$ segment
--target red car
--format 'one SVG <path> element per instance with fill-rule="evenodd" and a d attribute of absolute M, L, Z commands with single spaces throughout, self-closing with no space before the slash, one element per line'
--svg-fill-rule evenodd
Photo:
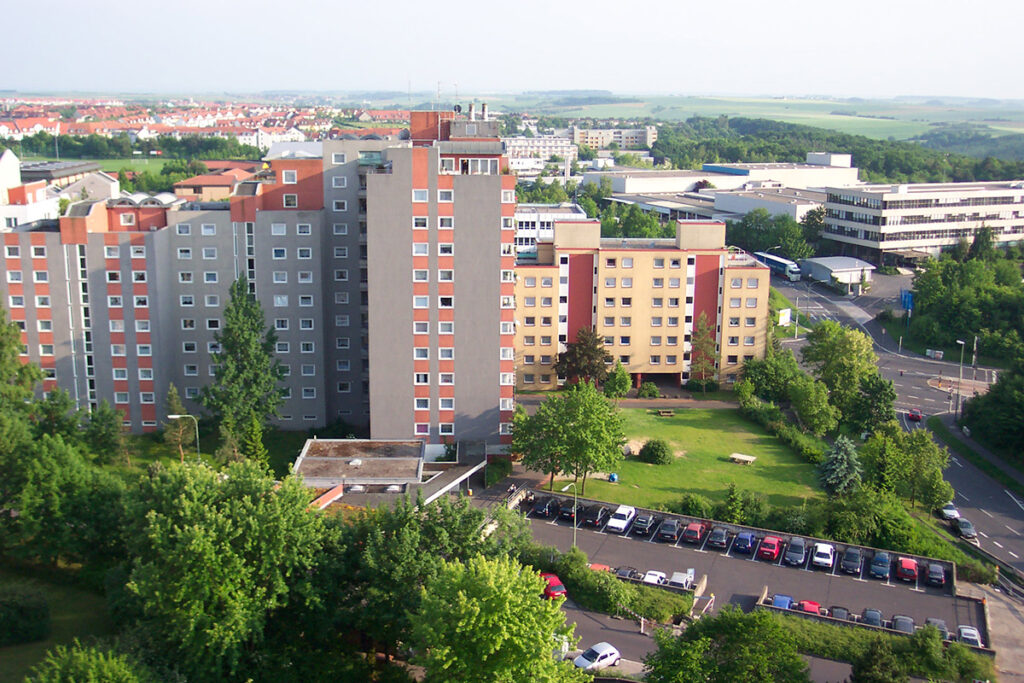
<path fill-rule="evenodd" d="M 907 415 L 907 420 L 918 422 L 922 421 L 923 417 L 922 411 L 919 409 L 910 409 Z"/>
<path fill-rule="evenodd" d="M 700 543 L 707 531 L 707 525 L 699 522 L 695 522 L 688 525 L 685 529 L 683 535 L 683 540 L 690 543 Z"/>
<path fill-rule="evenodd" d="M 818 602 L 810 600 L 803 600 L 794 605 L 793 609 L 816 615 L 821 615 L 821 606 Z"/>
<path fill-rule="evenodd" d="M 917 561 L 911 558 L 900 557 L 897 562 L 896 575 L 899 579 L 910 582 L 916 582 L 918 578 L 918 565 Z"/>
<path fill-rule="evenodd" d="M 566 596 L 566 590 L 560 579 L 555 574 L 549 573 L 543 573 L 539 576 L 546 581 L 546 585 L 543 594 L 545 598 L 552 599 Z"/>
<path fill-rule="evenodd" d="M 783 543 L 780 538 L 773 536 L 766 536 L 762 541 L 758 549 L 757 558 L 770 561 L 776 561 L 779 557 Z"/>

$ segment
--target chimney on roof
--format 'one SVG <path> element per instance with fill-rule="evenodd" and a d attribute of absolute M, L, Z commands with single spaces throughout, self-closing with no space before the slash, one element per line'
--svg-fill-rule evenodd
<path fill-rule="evenodd" d="M 470 121 L 475 121 L 476 119 L 475 107 L 475 103 L 471 102 L 469 105 L 468 115 Z"/>
<path fill-rule="evenodd" d="M 489 120 L 488 115 L 488 105 L 485 101 L 481 106 L 481 110 L 482 120 L 486 122 Z"/>

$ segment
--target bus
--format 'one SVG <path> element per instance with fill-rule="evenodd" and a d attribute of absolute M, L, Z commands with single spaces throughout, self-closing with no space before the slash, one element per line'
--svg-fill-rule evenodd
<path fill-rule="evenodd" d="M 755 252 L 754 257 L 773 271 L 788 278 L 791 281 L 799 281 L 801 278 L 801 272 L 799 267 L 795 262 L 766 252 Z"/>

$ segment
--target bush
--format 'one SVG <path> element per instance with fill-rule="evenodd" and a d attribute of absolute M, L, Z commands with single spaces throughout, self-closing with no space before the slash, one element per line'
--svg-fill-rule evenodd
<path fill-rule="evenodd" d="M 660 393 L 656 385 L 652 382 L 643 382 L 639 388 L 637 394 L 637 398 L 660 398 Z"/>
<path fill-rule="evenodd" d="M 146 683 L 157 680 L 145 667 L 125 655 L 93 647 L 83 646 L 76 640 L 70 648 L 59 646 L 47 653 L 42 662 L 33 669 L 31 674 L 24 679 L 28 683 L 64 683 L 70 681 L 102 681 L 106 683 Z"/>
<path fill-rule="evenodd" d="M 50 609 L 44 594 L 36 587 L 23 583 L 5 583 L 0 586 L 0 646 L 27 643 L 44 639 L 49 636 L 51 629 Z"/>
<path fill-rule="evenodd" d="M 512 468 L 512 462 L 506 458 L 498 457 L 489 461 L 486 468 L 485 484 L 488 488 L 499 482 L 511 474 Z"/>
<path fill-rule="evenodd" d="M 711 501 L 707 498 L 699 494 L 691 493 L 685 493 L 677 503 L 672 506 L 672 510 L 678 514 L 705 519 L 711 518 L 713 507 Z"/>
<path fill-rule="evenodd" d="M 717 381 L 710 379 L 705 380 L 689 380 L 684 386 L 684 388 L 692 393 L 714 392 L 720 390 L 720 385 Z"/>
<path fill-rule="evenodd" d="M 662 439 L 651 439 L 646 442 L 641 449 L 638 456 L 641 461 L 658 465 L 664 465 L 671 464 L 674 459 L 674 455 L 668 443 Z"/>

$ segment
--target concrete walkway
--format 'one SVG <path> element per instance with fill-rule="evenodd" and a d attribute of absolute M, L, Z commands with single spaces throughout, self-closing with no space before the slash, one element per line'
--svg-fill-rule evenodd
<path fill-rule="evenodd" d="M 989 450 L 974 439 L 966 436 L 956 424 L 951 413 L 945 413 L 938 416 L 949 430 L 952 437 L 966 446 L 998 468 L 1021 485 L 1024 486 L 1024 472 L 1012 466 L 1003 459 Z"/>
<path fill-rule="evenodd" d="M 996 650 L 996 668 L 1000 681 L 1014 681 L 1024 683 L 1024 604 L 991 587 L 971 584 L 970 587 L 985 597 L 989 618 L 989 632 L 992 640 L 991 647 Z"/>

